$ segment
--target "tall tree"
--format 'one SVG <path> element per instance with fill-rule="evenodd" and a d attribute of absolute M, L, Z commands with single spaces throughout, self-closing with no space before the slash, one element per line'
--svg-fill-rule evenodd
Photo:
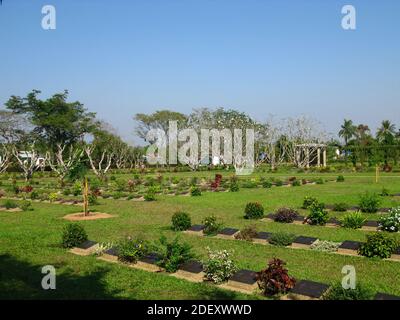
<path fill-rule="evenodd" d="M 64 145 L 70 145 L 81 139 L 85 133 L 90 132 L 95 126 L 94 120 L 95 114 L 87 111 L 81 103 L 77 101 L 73 102 L 67 102 L 68 96 L 68 91 L 55 94 L 46 100 L 42 100 L 38 98 L 40 91 L 34 90 L 23 98 L 16 96 L 12 96 L 5 104 L 8 110 L 10 110 L 15 114 L 23 115 L 31 122 L 34 127 L 32 132 L 39 137 L 40 142 L 44 143 L 46 147 L 56 151 L 59 144 Z"/>
<path fill-rule="evenodd" d="M 187 121 L 187 116 L 181 113 L 168 110 L 160 110 L 148 115 L 147 114 L 139 113 L 134 116 L 134 120 L 137 122 L 136 132 L 139 137 L 148 142 L 146 139 L 147 133 L 152 129 L 161 129 L 167 134 L 169 126 L 169 121 L 178 121 L 178 128 L 181 128 L 185 126 Z"/>
<path fill-rule="evenodd" d="M 342 126 L 341 124 L 341 129 L 339 132 L 339 137 L 343 138 L 345 142 L 345 146 L 347 147 L 348 145 L 348 141 L 355 136 L 356 132 L 356 126 L 354 125 L 352 120 L 348 120 L 344 119 L 344 122 Z"/>

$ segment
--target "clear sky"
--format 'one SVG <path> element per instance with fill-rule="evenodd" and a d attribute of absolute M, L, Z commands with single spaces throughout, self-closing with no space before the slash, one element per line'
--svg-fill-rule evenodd
<path fill-rule="evenodd" d="M 394 0 L 132 0 L 45 0 L 4 0 L 0 10 L 0 104 L 4 103 L 12 94 L 25 96 L 32 89 L 41 89 L 43 98 L 68 88 L 71 99 L 80 101 L 101 118 L 111 123 L 126 140 L 132 141 L 134 124 L 132 118 L 135 113 L 151 112 L 164 107 L 188 114 L 192 108 L 221 106 L 245 111 L 260 121 L 272 114 L 281 117 L 308 114 L 320 120 L 329 132 L 337 132 L 343 118 L 351 118 L 357 123 L 367 123 L 374 130 L 382 119 L 390 119 L 400 127 L 400 0 Z M 341 7 L 346 4 L 354 4 L 357 14 L 357 30 L 346 31 L 341 28 Z M 48 4 L 55 5 L 57 12 L 57 29 L 44 31 L 41 26 L 42 6 Z"/>

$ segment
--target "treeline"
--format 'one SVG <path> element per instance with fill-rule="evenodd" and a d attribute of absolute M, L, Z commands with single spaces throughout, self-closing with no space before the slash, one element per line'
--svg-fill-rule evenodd
<path fill-rule="evenodd" d="M 241 129 L 255 129 L 255 165 L 268 164 L 273 170 L 279 166 L 291 164 L 304 169 L 308 162 L 312 162 L 317 154 L 316 150 L 322 144 L 327 146 L 329 161 L 340 161 L 356 166 L 383 164 L 387 168 L 398 163 L 400 152 L 400 132 L 390 120 L 384 120 L 374 137 L 366 124 L 354 125 L 351 120 L 345 120 L 337 136 L 343 139 L 343 143 L 326 133 L 322 126 L 314 119 L 305 116 L 281 119 L 270 117 L 264 122 L 257 121 L 245 113 L 230 109 L 219 108 L 211 110 L 206 108 L 195 109 L 188 115 L 163 109 L 150 114 L 138 114 L 134 116 L 137 136 L 145 141 L 147 146 L 132 146 L 122 140 L 110 125 L 97 119 L 96 114 L 87 110 L 79 101 L 68 102 L 68 92 L 57 93 L 45 100 L 39 98 L 40 91 L 34 90 L 25 97 L 11 96 L 0 113 L 0 131 L 1 147 L 0 172 L 15 170 L 21 171 L 26 179 L 30 179 L 36 170 L 52 169 L 62 183 L 65 178 L 82 175 L 85 170 L 91 169 L 99 178 L 104 179 L 111 168 L 124 169 L 143 168 L 146 164 L 145 160 L 146 148 L 153 141 L 147 141 L 147 133 L 152 129 L 161 129 L 168 133 L 169 121 L 178 120 L 178 129 L 191 128 L 200 133 L 202 129 L 228 130 Z M 307 145 L 310 151 L 308 159 L 299 156 L 298 145 Z M 224 164 L 224 142 L 222 138 L 220 144 L 221 155 L 220 164 Z"/>

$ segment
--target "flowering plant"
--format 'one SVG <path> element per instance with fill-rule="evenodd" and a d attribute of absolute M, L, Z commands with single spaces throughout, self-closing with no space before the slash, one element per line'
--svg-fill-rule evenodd
<path fill-rule="evenodd" d="M 400 229 L 400 206 L 398 207 L 392 208 L 389 212 L 387 216 L 380 217 L 379 224 L 380 229 L 385 231 L 392 232 L 398 232 Z"/>
<path fill-rule="evenodd" d="M 218 284 L 223 282 L 227 280 L 237 271 L 237 267 L 231 258 L 232 253 L 226 250 L 221 250 L 213 251 L 207 247 L 208 256 L 208 260 L 203 263 L 204 267 L 205 277 L 208 280 Z"/>

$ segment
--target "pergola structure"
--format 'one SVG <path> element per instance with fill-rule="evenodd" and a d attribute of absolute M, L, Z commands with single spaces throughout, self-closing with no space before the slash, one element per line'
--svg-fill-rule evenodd
<path fill-rule="evenodd" d="M 296 166 L 305 168 L 304 167 L 308 168 L 312 165 L 316 165 L 317 167 L 321 167 L 321 165 L 326 168 L 327 162 L 327 147 L 325 144 L 311 143 L 301 144 L 295 145 L 295 154 Z"/>

